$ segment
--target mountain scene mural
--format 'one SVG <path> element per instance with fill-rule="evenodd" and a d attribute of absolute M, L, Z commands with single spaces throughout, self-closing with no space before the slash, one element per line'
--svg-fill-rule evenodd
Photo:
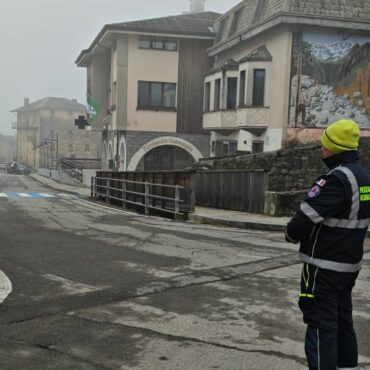
<path fill-rule="evenodd" d="M 315 127 L 322 128 L 339 119 L 348 118 L 355 120 L 362 128 L 370 128 L 370 38 L 364 36 L 312 33 L 303 33 L 301 41 L 295 36 L 293 51 L 293 62 L 291 86 L 291 102 L 290 127 Z"/>

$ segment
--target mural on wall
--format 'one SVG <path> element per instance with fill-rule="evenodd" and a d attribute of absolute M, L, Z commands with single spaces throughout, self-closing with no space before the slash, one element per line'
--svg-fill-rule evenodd
<path fill-rule="evenodd" d="M 370 129 L 370 37 L 332 33 L 322 33 L 305 32 L 301 33 L 295 33 L 293 43 L 290 111 L 289 127 L 323 128 L 336 121 L 345 118 L 353 119 L 363 128 Z"/>

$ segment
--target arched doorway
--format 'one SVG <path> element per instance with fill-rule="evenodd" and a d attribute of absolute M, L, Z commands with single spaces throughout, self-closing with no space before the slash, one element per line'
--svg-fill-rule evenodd
<path fill-rule="evenodd" d="M 149 171 L 156 170 L 169 170 L 182 169 L 188 167 L 203 157 L 202 153 L 191 143 L 179 137 L 172 137 L 159 137 L 148 142 L 139 149 L 131 158 L 127 166 L 127 171 L 139 171 L 145 169 Z"/>
<path fill-rule="evenodd" d="M 148 171 L 152 172 L 169 170 L 167 171 L 183 170 L 183 169 L 191 166 L 195 161 L 193 157 L 185 150 L 175 146 L 164 146 L 158 147 L 149 151 L 140 161 L 137 167 L 137 171 Z"/>

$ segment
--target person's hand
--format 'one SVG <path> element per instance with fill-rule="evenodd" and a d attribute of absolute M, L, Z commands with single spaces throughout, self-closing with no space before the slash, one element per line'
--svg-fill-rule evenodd
<path fill-rule="evenodd" d="M 285 230 L 285 240 L 290 243 L 297 244 L 300 242 L 293 239 L 288 235 L 287 230 Z"/>

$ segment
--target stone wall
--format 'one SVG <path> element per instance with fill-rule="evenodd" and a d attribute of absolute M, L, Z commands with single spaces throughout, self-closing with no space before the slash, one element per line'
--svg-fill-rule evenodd
<path fill-rule="evenodd" d="M 321 174 L 326 172 L 326 167 L 322 161 L 321 147 L 318 143 L 314 145 L 297 145 L 277 151 L 257 154 L 238 156 L 220 159 L 205 160 L 198 163 L 196 168 L 203 169 L 236 170 L 265 171 L 269 173 L 268 187 L 268 191 L 265 195 L 265 202 L 264 213 L 273 216 L 291 216 L 299 206 L 307 191 L 312 185 L 314 180 Z M 370 138 L 362 138 L 360 144 L 360 150 L 361 162 L 370 174 Z"/>
<path fill-rule="evenodd" d="M 197 164 L 197 168 L 223 169 L 230 170 L 248 170 L 252 171 L 259 170 L 263 170 L 269 172 L 269 191 L 278 192 L 300 191 L 308 189 L 316 177 L 327 170 L 322 160 L 321 149 L 319 144 L 313 145 L 304 145 L 285 148 L 278 151 L 238 156 L 220 159 L 202 161 Z M 361 163 L 370 171 L 370 138 L 362 138 L 360 145 Z"/>

